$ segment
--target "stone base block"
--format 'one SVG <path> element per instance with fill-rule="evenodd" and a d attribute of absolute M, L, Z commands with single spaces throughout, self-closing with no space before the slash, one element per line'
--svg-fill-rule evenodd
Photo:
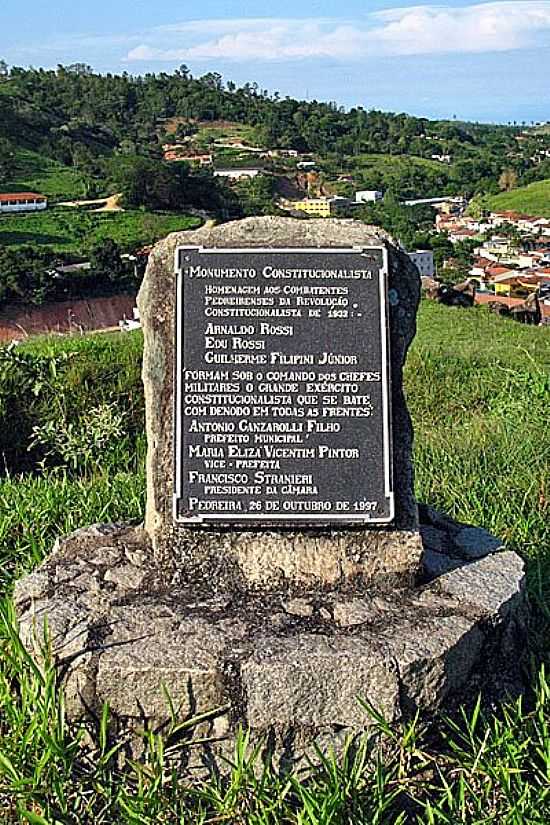
<path fill-rule="evenodd" d="M 373 704 L 390 722 L 419 710 L 427 715 L 482 687 L 490 677 L 495 685 L 510 675 L 510 665 L 518 662 L 525 601 L 523 563 L 513 552 L 497 552 L 469 562 L 441 550 L 448 537 L 439 525 L 437 550 L 427 552 L 426 582 L 421 586 L 392 592 L 305 591 L 301 594 L 273 590 L 267 594 L 204 591 L 199 586 L 175 589 L 165 581 L 162 571 L 146 563 L 150 555 L 145 533 L 140 529 L 112 524 L 83 529 L 59 541 L 47 561 L 17 584 L 15 596 L 23 640 L 39 654 L 45 619 L 64 688 L 69 716 L 75 720 L 99 713 L 105 701 L 122 727 L 161 726 L 169 717 L 168 693 L 180 721 L 215 710 L 202 734 L 214 738 L 208 745 L 210 756 L 228 748 L 239 724 L 267 737 L 282 754 L 294 759 L 316 738 L 326 743 L 367 727 L 370 720 L 360 700 Z M 474 535 L 467 534 L 470 549 Z"/>
<path fill-rule="evenodd" d="M 321 588 L 390 590 L 411 587 L 419 576 L 423 549 L 419 529 L 361 529 L 292 531 L 201 531 L 179 528 L 171 539 L 173 547 L 178 546 L 178 563 L 171 565 L 173 583 L 185 587 L 188 581 L 208 583 L 216 582 L 218 588 L 233 590 L 317 589 Z"/>

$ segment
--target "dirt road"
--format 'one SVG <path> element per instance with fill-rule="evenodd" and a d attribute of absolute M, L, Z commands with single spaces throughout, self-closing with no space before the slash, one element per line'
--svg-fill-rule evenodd
<path fill-rule="evenodd" d="M 88 200 L 81 200 L 61 202 L 57 205 L 76 208 L 100 204 L 100 207 L 90 211 L 97 212 L 117 212 L 124 211 L 120 205 L 121 193 L 119 193 L 103 198 Z"/>

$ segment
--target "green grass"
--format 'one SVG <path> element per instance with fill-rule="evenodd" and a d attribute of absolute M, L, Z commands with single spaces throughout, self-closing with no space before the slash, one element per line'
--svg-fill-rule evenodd
<path fill-rule="evenodd" d="M 259 158 L 257 153 L 253 153 L 238 149 L 237 150 L 225 148 L 215 149 L 214 156 L 214 168 L 238 168 L 254 166 L 260 166 L 265 167 L 265 160 Z"/>
<path fill-rule="evenodd" d="M 547 420 L 550 397 L 550 329 L 528 327 L 494 316 L 482 308 L 459 311 L 423 301 L 419 317 L 419 330 L 406 363 L 405 380 L 408 402 L 415 426 L 415 456 L 417 497 L 463 520 L 481 525 L 507 540 L 508 545 L 531 561 L 529 570 L 533 587 L 538 580 L 539 566 L 550 575 L 550 445 L 547 435 Z M 133 431 L 142 424 L 143 404 L 139 364 L 141 340 L 140 334 L 34 340 L 16 350 L 23 362 L 9 378 L 2 450 L 7 454 L 17 446 L 17 456 L 26 456 L 30 429 L 47 421 L 61 397 L 68 418 L 77 419 L 96 399 L 121 403 L 130 417 Z M 41 358 L 39 369 L 27 363 L 26 355 Z M 52 369 L 58 378 L 49 379 Z"/>
<path fill-rule="evenodd" d="M 415 427 L 416 448 L 415 453 L 417 496 L 460 519 L 481 525 L 505 539 L 509 546 L 533 562 L 529 572 L 535 581 L 540 563 L 550 576 L 550 443 L 547 436 L 547 422 L 550 399 L 550 329 L 527 327 L 510 320 L 499 319 L 482 308 L 458 312 L 424 301 L 420 315 L 419 330 L 406 366 L 406 384 L 408 401 Z"/>
<path fill-rule="evenodd" d="M 357 185 L 369 188 L 391 189 L 401 193 L 401 197 L 426 197 L 441 194 L 449 182 L 451 166 L 433 160 L 411 155 L 397 155 L 364 153 L 353 156 L 349 156 L 343 161 L 331 159 L 325 160 L 319 158 L 319 167 L 333 177 L 342 172 L 350 173 L 354 176 Z M 329 185 L 334 192 L 350 195 L 352 191 L 348 185 L 334 181 Z"/>
<path fill-rule="evenodd" d="M 7 95 L 5 96 L 10 96 L 14 95 L 17 91 L 17 86 L 14 81 L 15 80 L 9 79 L 4 79 L 0 84 L 0 94 Z"/>
<path fill-rule="evenodd" d="M 199 129 L 192 139 L 200 141 L 210 138 L 215 141 L 223 141 L 231 139 L 235 139 L 253 146 L 257 146 L 257 140 L 254 127 L 249 125 L 236 122 L 225 121 L 222 123 L 209 124 L 206 120 L 196 124 Z"/>
<path fill-rule="evenodd" d="M 78 423 L 95 405 L 115 403 L 124 420 L 125 436 L 131 440 L 126 446 L 129 452 L 135 452 L 134 441 L 144 430 L 144 401 L 141 380 L 141 359 L 142 337 L 139 331 L 130 333 L 93 335 L 88 337 L 36 338 L 13 350 L 0 347 L 0 418 L 4 422 L 0 432 L 0 453 L 3 467 L 13 476 L 22 471 L 32 469 L 44 458 L 43 451 L 32 449 L 33 431 L 36 427 L 43 429 L 57 422 Z M 115 445 L 120 455 L 118 438 Z"/>
<path fill-rule="evenodd" d="M 145 481 L 143 472 L 144 442 L 141 438 L 131 461 L 127 455 L 120 469 L 100 470 L 77 476 L 61 470 L 44 471 L 39 478 L 31 474 L 3 479 L 0 484 L 0 589 L 5 590 L 8 581 L 37 565 L 52 547 L 57 536 L 66 534 L 86 524 L 110 521 L 140 520 L 143 514 Z"/>
<path fill-rule="evenodd" d="M 441 719 L 436 737 L 429 737 L 416 721 L 391 727 L 371 710 L 364 709 L 372 724 L 368 734 L 348 741 L 341 754 L 319 752 L 309 768 L 286 774 L 262 758 L 262 741 L 253 746 L 246 734 L 239 735 L 224 780 L 214 773 L 200 776 L 185 768 L 200 717 L 179 726 L 172 721 L 163 736 L 143 733 L 143 755 L 139 761 L 124 759 L 125 738 L 109 736 L 109 708 L 86 730 L 68 725 L 45 640 L 43 650 L 44 666 L 39 670 L 24 649 L 14 629 L 14 613 L 8 606 L 0 614 L 4 660 L 0 675 L 0 699 L 4 711 L 0 724 L 0 812 L 4 822 L 39 825 L 198 825 L 225 823 L 229 825 L 415 825 L 547 825 L 550 815 L 550 687 L 541 669 L 530 708 L 520 700 L 502 707 L 499 714 L 484 717 L 478 705 L 457 720 Z"/>
<path fill-rule="evenodd" d="M 195 731 L 192 719 L 183 731 L 173 721 L 164 737 L 143 734 L 144 754 L 138 762 L 121 758 L 125 739 L 110 740 L 107 709 L 88 731 L 68 725 L 51 664 L 38 671 L 16 637 L 11 603 L 6 599 L 0 618 L 0 820 L 8 824 L 29 822 L 41 825 L 170 825 L 198 823 L 238 825 L 459 825 L 546 825 L 550 820 L 550 688 L 536 651 L 547 630 L 541 617 L 532 644 L 533 665 L 532 690 L 525 698 L 483 713 L 478 705 L 426 730 L 415 721 L 390 727 L 369 708 L 364 712 L 374 723 L 365 737 L 350 744 L 340 756 L 318 754 L 317 765 L 289 776 L 261 763 L 261 748 L 240 737 L 227 778 L 191 775 L 184 768 Z M 483 309 L 456 310 L 423 301 L 419 317 L 419 331 L 406 364 L 406 389 L 416 432 L 415 456 L 418 497 L 462 519 L 479 524 L 501 535 L 526 558 L 533 597 L 550 619 L 550 538 L 547 423 L 550 395 L 550 330 L 526 327 L 491 315 Z M 138 434 L 132 445 L 116 444 L 79 472 L 64 468 L 5 478 L 0 484 L 0 562 L 5 590 L 16 575 L 36 565 L 50 549 L 56 535 L 95 521 L 140 518 L 144 503 L 143 436 Z M 41 359 L 37 402 L 51 407 L 52 385 L 76 422 L 99 391 L 103 400 L 116 400 L 126 411 L 138 402 L 140 335 L 32 341 L 17 350 L 25 357 Z M 52 356 L 59 359 L 50 379 L 44 365 Z M 548 664 L 548 644 L 542 643 L 542 655 Z"/>
<path fill-rule="evenodd" d="M 488 199 L 489 208 L 495 211 L 513 210 L 521 212 L 525 214 L 546 217 L 550 217 L 550 180 L 542 180 L 535 183 L 493 196 Z"/>
<path fill-rule="evenodd" d="M 353 159 L 358 168 L 377 168 L 382 170 L 398 168 L 403 170 L 413 166 L 427 168 L 435 172 L 445 171 L 448 167 L 435 160 L 423 158 L 411 155 L 365 154 L 354 155 Z"/>
<path fill-rule="evenodd" d="M 17 214 L 0 216 L 0 245 L 13 246 L 28 244 L 50 248 L 53 252 L 70 253 L 81 256 L 96 242 L 106 238 L 112 238 L 124 249 L 132 249 L 140 245 L 151 243 L 174 231 L 190 229 L 200 225 L 201 220 L 184 214 L 154 213 L 135 211 L 104 213 L 92 213 L 75 208 L 65 207 L 57 207 L 39 213 Z"/>
<path fill-rule="evenodd" d="M 81 177 L 78 171 L 29 149 L 17 149 L 12 177 L 9 183 L 0 184 L 0 193 L 24 191 L 31 191 L 46 195 L 50 199 L 54 201 L 85 198 L 85 188 Z"/>

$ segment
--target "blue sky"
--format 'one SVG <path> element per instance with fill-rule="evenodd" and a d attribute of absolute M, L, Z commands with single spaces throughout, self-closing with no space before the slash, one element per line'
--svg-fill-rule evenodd
<path fill-rule="evenodd" d="M 185 62 L 196 76 L 214 70 L 239 83 L 257 81 L 261 87 L 298 97 L 334 100 L 345 106 L 359 105 L 434 117 L 457 117 L 488 121 L 525 121 L 550 119 L 550 0 L 500 0 L 491 3 L 472 0 L 443 0 L 421 4 L 407 0 L 314 0 L 299 4 L 290 0 L 243 2 L 212 0 L 190 3 L 179 0 L 96 0 L 92 3 L 81 0 L 0 0 L 0 55 L 13 65 L 52 67 L 59 63 L 87 62 L 97 70 L 136 73 L 171 70 Z"/>

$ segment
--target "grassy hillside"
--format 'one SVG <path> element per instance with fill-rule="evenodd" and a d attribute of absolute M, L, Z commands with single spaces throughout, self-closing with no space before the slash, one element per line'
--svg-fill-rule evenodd
<path fill-rule="evenodd" d="M 87 199 L 84 183 L 78 171 L 31 149 L 19 149 L 16 152 L 11 178 L 0 185 L 0 192 L 34 191 L 46 195 L 50 200 L 50 204 L 45 212 L 0 215 L 0 245 L 8 246 L 29 245 L 49 248 L 57 253 L 67 253 L 83 257 L 95 242 L 107 238 L 113 238 L 125 251 L 153 242 L 173 231 L 189 229 L 199 225 L 201 221 L 186 214 L 162 213 L 140 210 L 98 214 L 83 208 L 55 207 L 55 201 Z"/>
<path fill-rule="evenodd" d="M 0 183 L 0 193 L 24 191 L 31 191 L 46 195 L 50 199 L 54 201 L 58 200 L 83 198 L 85 194 L 83 182 L 79 173 L 73 168 L 66 166 L 35 151 L 27 149 L 18 149 L 15 156 L 15 160 L 9 182 Z"/>
<path fill-rule="evenodd" d="M 351 173 L 357 186 L 369 189 L 373 188 L 385 191 L 389 189 L 403 197 L 432 197 L 445 192 L 451 178 L 451 167 L 434 160 L 408 155 L 372 154 L 365 153 L 337 159 L 320 160 L 320 167 L 333 180 L 329 188 L 340 194 L 352 194 L 353 188 L 348 184 L 334 181 L 341 172 Z"/>
<path fill-rule="evenodd" d="M 196 124 L 197 128 L 197 132 L 196 139 L 200 141 L 208 141 L 210 140 L 222 142 L 234 140 L 250 145 L 257 146 L 257 138 L 255 128 L 247 124 L 231 121 L 218 121 L 214 122 L 202 121 Z"/>
<path fill-rule="evenodd" d="M 160 736 L 144 735 L 144 764 L 121 760 L 117 743 L 109 741 L 106 716 L 93 743 L 65 723 L 52 669 L 39 673 L 14 636 L 11 606 L 8 600 L 0 612 L 0 813 L 7 825 L 62 823 L 85 825 L 228 822 L 270 825 L 362 825 L 367 822 L 383 825 L 491 825 L 546 825 L 550 820 L 548 781 L 550 774 L 550 687 L 540 662 L 550 665 L 550 535 L 547 418 L 550 401 L 550 330 L 526 327 L 491 315 L 483 309 L 457 310 L 423 302 L 418 333 L 406 366 L 406 388 L 416 433 L 415 456 L 418 497 L 466 521 L 483 525 L 501 536 L 527 560 L 530 591 L 540 610 L 531 626 L 524 664 L 534 688 L 520 701 L 483 713 L 467 710 L 425 732 L 416 722 L 391 728 L 378 719 L 364 743 L 314 769 L 291 775 L 260 770 L 241 741 L 229 784 L 187 773 L 183 784 L 171 767 L 187 765 L 188 745 L 176 736 L 165 750 Z M 67 441 L 65 458 L 58 440 L 46 447 L 46 466 L 21 475 L 14 471 L 0 481 L 0 568 L 7 593 L 14 576 L 35 566 L 51 548 L 56 535 L 96 521 L 139 519 L 144 509 L 144 474 L 143 399 L 140 378 L 141 334 L 33 340 L 0 360 L 0 399 L 4 420 L 14 423 L 6 438 L 20 441 L 20 455 L 28 451 L 22 433 L 48 432 L 47 421 L 55 421 L 54 434 L 87 433 L 84 442 Z M 91 429 L 90 410 L 100 407 L 118 422 L 123 429 L 99 449 L 89 449 Z"/>
<path fill-rule="evenodd" d="M 506 210 L 515 210 L 526 214 L 546 217 L 550 217 L 550 180 L 543 180 L 535 183 L 493 196 L 488 198 L 489 207 L 493 210 L 497 211 Z"/>
<path fill-rule="evenodd" d="M 37 213 L 5 215 L 0 216 L 0 245 L 13 246 L 28 244 L 50 248 L 56 252 L 70 253 L 83 256 L 95 242 L 107 238 L 112 238 L 124 249 L 129 249 L 158 240 L 171 232 L 189 229 L 200 225 L 201 220 L 184 214 L 158 213 L 150 213 L 138 210 L 132 211 L 105 213 L 96 213 L 69 207 L 60 207 Z"/>
<path fill-rule="evenodd" d="M 132 250 L 137 246 L 151 243 L 174 231 L 189 229 L 199 225 L 201 221 L 186 214 L 164 213 L 140 210 L 106 213 L 95 213 L 85 208 L 55 207 L 55 201 L 87 199 L 84 183 L 78 171 L 31 149 L 17 149 L 11 178 L 0 185 L 0 192 L 35 191 L 46 195 L 51 201 L 46 211 L 37 213 L 0 214 L 0 245 L 9 246 L 30 245 L 48 248 L 57 253 L 65 253 L 84 257 L 95 242 L 111 237 L 125 250 Z"/>
<path fill-rule="evenodd" d="M 547 411 L 550 403 L 550 329 L 525 327 L 513 321 L 496 318 L 482 308 L 458 312 L 425 301 L 420 314 L 419 331 L 406 364 L 406 390 L 416 434 L 415 452 L 417 497 L 463 520 L 480 524 L 506 540 L 510 547 L 532 561 L 530 572 L 535 582 L 540 565 L 544 566 L 546 579 L 550 582 L 550 445 L 546 432 Z M 550 610 L 550 589 L 548 585 L 547 594 Z"/>
<path fill-rule="evenodd" d="M 444 510 L 463 520 L 475 522 L 504 537 L 510 546 L 533 561 L 532 574 L 541 562 L 550 572 L 550 522 L 548 518 L 550 446 L 547 437 L 547 413 L 550 400 L 550 329 L 533 328 L 495 317 L 482 308 L 460 312 L 425 301 L 421 307 L 418 332 L 407 362 L 405 375 L 407 394 L 416 434 L 416 474 L 418 498 Z M 141 340 L 139 335 L 105 335 L 79 339 L 37 339 L 17 349 L 17 357 L 39 358 L 41 366 L 36 379 L 41 389 L 35 396 L 33 388 L 34 366 L 24 363 L 11 379 L 18 388 L 17 409 L 5 418 L 16 426 L 4 429 L 2 452 L 14 447 L 16 441 L 55 413 L 60 398 L 71 419 L 80 420 L 94 400 L 115 401 L 126 409 L 142 409 L 142 392 L 139 365 Z M 45 511 L 35 527 L 44 537 L 44 552 L 57 526 L 50 524 Z M 19 456 L 27 455 L 28 443 L 23 440 L 19 446 Z M 0 383 L 0 399 L 12 397 Z M 130 417 L 134 430 L 139 426 L 133 413 Z M 107 466 L 102 470 L 108 473 L 118 468 Z"/>
<path fill-rule="evenodd" d="M 393 170 L 397 170 L 402 171 L 411 166 L 430 170 L 435 173 L 445 173 L 448 168 L 447 166 L 437 161 L 411 155 L 365 154 L 354 156 L 352 162 L 357 168 L 366 169 L 376 168 L 382 172 L 389 172 Z"/>

